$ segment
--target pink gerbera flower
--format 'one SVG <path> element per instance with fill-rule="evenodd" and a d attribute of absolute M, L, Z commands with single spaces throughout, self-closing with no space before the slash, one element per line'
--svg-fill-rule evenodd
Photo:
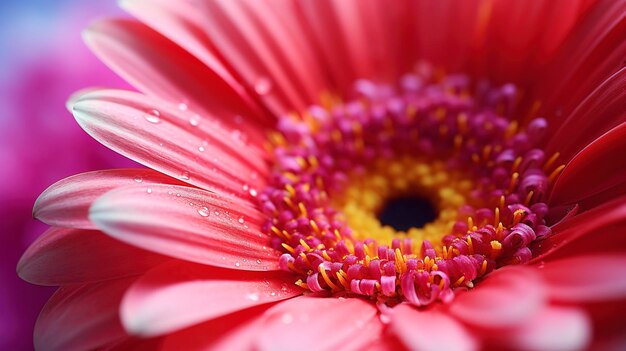
<path fill-rule="evenodd" d="M 122 6 L 142 21 L 115 20 L 99 22 L 85 33 L 86 42 L 105 62 L 141 91 L 97 90 L 78 93 L 68 103 L 80 125 L 101 143 L 150 168 L 99 171 L 72 176 L 49 187 L 36 202 L 34 216 L 52 227 L 29 248 L 18 265 L 19 276 L 33 283 L 62 286 L 43 309 L 35 328 L 35 345 L 40 349 L 334 349 L 474 350 L 495 348 L 565 350 L 592 347 L 623 347 L 626 252 L 621 226 L 626 220 L 626 178 L 625 69 L 626 1 L 567 1 L 533 2 L 481 1 L 183 1 L 124 1 Z"/>

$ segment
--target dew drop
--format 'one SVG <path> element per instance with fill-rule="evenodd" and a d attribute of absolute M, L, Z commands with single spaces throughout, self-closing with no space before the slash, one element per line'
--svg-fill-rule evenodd
<path fill-rule="evenodd" d="M 141 183 L 143 181 L 143 177 L 139 176 L 138 176 L 134 178 L 134 181 L 138 183 Z"/>
<path fill-rule="evenodd" d="M 147 188 L 146 192 L 149 194 L 153 193 L 152 192 L 152 189 L 151 188 Z"/>
<path fill-rule="evenodd" d="M 258 293 L 249 293 L 248 295 L 247 293 L 247 298 L 252 301 L 259 301 L 259 297 L 260 298 Z"/>
<path fill-rule="evenodd" d="M 207 207 L 200 207 L 197 212 L 203 217 L 208 217 L 210 215 L 210 211 L 209 210 Z"/>
<path fill-rule="evenodd" d="M 199 146 L 198 149 L 199 152 L 204 152 L 205 151 L 205 147 L 203 146 Z"/>
<path fill-rule="evenodd" d="M 259 259 L 257 259 L 256 262 L 257 264 L 261 264 L 261 260 Z"/>
<path fill-rule="evenodd" d="M 245 220 L 243 216 L 238 218 L 238 222 L 241 224 L 244 224 Z"/>
<path fill-rule="evenodd" d="M 180 178 L 184 180 L 188 180 L 190 179 L 189 172 L 186 171 L 182 173 L 180 177 Z"/>
<path fill-rule="evenodd" d="M 269 79 L 265 77 L 261 77 L 256 81 L 254 85 L 254 89 L 259 95 L 263 95 L 267 94 L 271 91 L 272 87 L 272 83 Z"/>
<path fill-rule="evenodd" d="M 156 124 L 160 123 L 161 119 L 160 118 L 160 112 L 157 110 L 151 110 L 150 112 L 145 115 L 145 119 L 149 122 L 155 124 Z"/>
<path fill-rule="evenodd" d="M 256 197 L 258 193 L 257 192 L 255 189 L 250 189 L 250 191 L 249 192 L 252 197 Z"/>
<path fill-rule="evenodd" d="M 188 105 L 186 103 L 182 102 L 178 105 L 179 110 L 184 111 L 186 111 L 188 109 Z"/>
<path fill-rule="evenodd" d="M 200 116 L 196 115 L 191 116 L 189 120 L 190 125 L 194 126 L 194 127 L 199 125 L 200 120 Z"/>
<path fill-rule="evenodd" d="M 276 292 L 272 292 L 269 294 L 273 297 L 276 296 Z"/>
<path fill-rule="evenodd" d="M 241 266 L 240 262 L 236 262 L 235 265 L 236 267 L 240 267 Z"/>

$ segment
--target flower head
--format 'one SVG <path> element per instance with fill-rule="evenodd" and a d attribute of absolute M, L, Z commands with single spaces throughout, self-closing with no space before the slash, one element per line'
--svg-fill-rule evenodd
<path fill-rule="evenodd" d="M 41 195 L 33 213 L 52 227 L 24 255 L 17 270 L 28 281 L 62 286 L 42 312 L 34 333 L 37 346 L 50 349 L 142 346 L 181 349 L 381 349 L 386 348 L 471 350 L 480 348 L 567 349 L 613 345 L 621 330 L 604 327 L 618 315 L 607 311 L 607 304 L 623 305 L 626 289 L 618 276 L 626 265 L 623 241 L 617 227 L 624 219 L 624 128 L 622 46 L 625 2 L 514 3 L 495 1 L 462 2 L 382 1 L 193 1 L 177 3 L 153 0 L 121 3 L 144 23 L 121 20 L 98 22 L 85 33 L 86 41 L 103 60 L 144 93 L 101 90 L 78 94 L 69 100 L 78 123 L 94 138 L 152 170 L 110 170 L 81 174 L 58 182 Z M 96 310 L 99 318 L 83 325 Z"/>

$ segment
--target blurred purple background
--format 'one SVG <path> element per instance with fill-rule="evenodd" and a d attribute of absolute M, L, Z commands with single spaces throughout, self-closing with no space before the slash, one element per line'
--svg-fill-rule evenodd
<path fill-rule="evenodd" d="M 73 174 L 96 169 L 134 166 L 134 164 L 100 145 L 81 130 L 65 107 L 65 102 L 72 92 L 90 86 L 128 87 L 91 54 L 81 40 L 81 31 L 93 20 L 101 17 L 124 16 L 114 0 L 1 0 L 0 5 L 0 158 L 1 171 L 0 193 L 0 350 L 32 350 L 32 330 L 39 311 L 54 289 L 32 285 L 20 280 L 15 273 L 16 264 L 24 249 L 48 227 L 31 219 L 31 210 L 36 197 L 48 186 L 56 181 Z"/>

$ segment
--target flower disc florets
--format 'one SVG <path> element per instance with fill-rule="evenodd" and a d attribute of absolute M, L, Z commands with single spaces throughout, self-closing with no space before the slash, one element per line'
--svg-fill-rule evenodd
<path fill-rule="evenodd" d="M 264 229 L 272 236 L 272 246 L 284 252 L 280 259 L 280 267 L 299 276 L 298 285 L 313 292 L 368 296 L 388 304 L 406 301 L 418 306 L 452 299 L 457 287 L 473 287 L 473 282 L 501 266 L 526 262 L 533 256 L 528 244 L 551 233 L 544 220 L 548 208 L 545 202 L 551 182 L 563 168 L 554 166 L 557 155 L 548 158 L 536 145 L 547 126 L 543 118 L 534 119 L 521 131 L 517 121 L 510 118 L 517 96 L 513 85 L 492 88 L 485 84 L 473 85 L 467 76 L 439 76 L 429 67 L 422 67 L 418 73 L 405 75 L 395 87 L 359 80 L 355 85 L 356 98 L 345 102 L 326 96 L 320 106 L 314 106 L 301 115 L 287 115 L 279 120 L 277 132 L 270 136 L 275 162 L 269 186 L 259 195 L 260 207 L 270 219 Z M 415 196 L 428 199 L 436 209 L 436 218 L 422 227 L 401 231 L 381 224 L 377 216 L 388 201 L 399 196 Z"/>

